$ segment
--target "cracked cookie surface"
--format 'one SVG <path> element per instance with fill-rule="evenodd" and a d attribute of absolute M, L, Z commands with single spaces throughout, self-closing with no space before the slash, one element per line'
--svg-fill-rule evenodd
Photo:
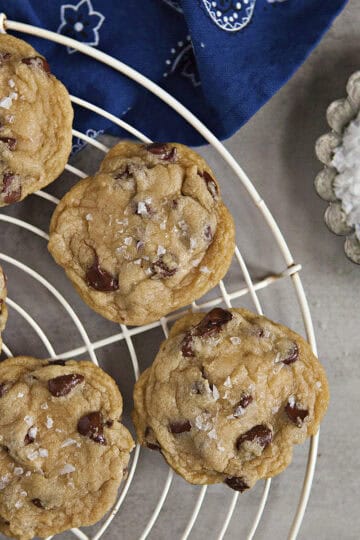
<path fill-rule="evenodd" d="M 185 146 L 173 143 L 144 145 L 123 141 L 112 148 L 102 163 L 99 172 L 93 177 L 82 180 L 74 186 L 57 207 L 51 221 L 49 249 L 58 264 L 62 266 L 82 297 L 89 306 L 110 320 L 133 325 L 141 325 L 155 320 L 201 296 L 219 282 L 229 267 L 234 250 L 234 226 L 232 218 L 221 199 L 218 185 L 210 168 L 200 156 Z"/>
<path fill-rule="evenodd" d="M 73 112 L 68 93 L 63 84 L 52 75 L 47 61 L 42 57 L 27 43 L 10 35 L 0 34 L 0 207 L 19 201 L 55 180 L 63 171 L 71 149 Z"/>
<path fill-rule="evenodd" d="M 120 422 L 122 411 L 122 398 L 114 380 L 90 361 L 57 361 L 53 363 L 28 357 L 17 357 L 0 362 L 0 531 L 9 536 L 23 540 L 28 540 L 35 536 L 46 537 L 70 528 L 93 524 L 107 512 L 115 501 L 119 485 L 129 460 L 129 454 L 134 445 L 129 432 Z"/>
<path fill-rule="evenodd" d="M 164 341 L 153 364 L 143 372 L 135 386 L 133 418 L 140 444 L 161 452 L 171 467 L 188 481 L 195 484 L 209 484 L 223 482 L 235 490 L 242 491 L 253 486 L 257 480 L 275 476 L 288 466 L 291 460 L 293 445 L 304 442 L 307 437 L 316 433 L 327 408 L 329 396 L 327 379 L 323 368 L 305 340 L 290 329 L 243 309 L 224 310 L 217 308 L 208 313 L 188 314 L 172 326 L 168 340 Z"/>
<path fill-rule="evenodd" d="M 0 351 L 1 353 L 2 343 L 2 339 L 1 334 L 5 327 L 7 319 L 7 309 L 5 301 L 7 296 L 6 281 L 5 275 L 0 265 Z"/>

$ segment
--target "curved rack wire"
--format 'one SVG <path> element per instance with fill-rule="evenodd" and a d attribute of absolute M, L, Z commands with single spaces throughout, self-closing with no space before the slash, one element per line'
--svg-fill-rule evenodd
<path fill-rule="evenodd" d="M 223 281 L 219 284 L 221 296 L 206 302 L 192 303 L 192 310 L 205 309 L 222 303 L 231 308 L 231 301 L 249 294 L 258 313 L 263 313 L 257 292 L 282 279 L 290 278 L 294 286 L 301 312 L 307 338 L 316 355 L 316 343 L 310 311 L 299 274 L 302 265 L 295 263 L 284 238 L 271 213 L 248 177 L 230 153 L 208 128 L 196 118 L 193 114 L 167 92 L 135 70 L 117 59 L 72 39 L 41 28 L 9 20 L 1 12 L 0 17 L 0 32 L 12 30 L 50 40 L 65 46 L 70 47 L 107 65 L 146 88 L 178 113 L 206 139 L 230 167 L 246 189 L 250 198 L 271 230 L 286 265 L 282 272 L 270 275 L 260 281 L 254 282 L 239 248 L 235 249 L 235 259 L 239 265 L 245 281 L 246 286 L 229 294 Z M 74 358 L 86 352 L 97 365 L 96 350 L 113 343 L 125 341 L 130 355 L 135 379 L 139 377 L 139 366 L 132 338 L 160 326 L 167 337 L 167 324 L 180 317 L 183 311 L 168 316 L 148 325 L 129 329 L 125 325 L 120 325 L 120 332 L 101 340 L 90 341 L 84 326 L 70 304 L 58 290 L 41 275 L 33 269 L 8 255 L 0 252 L 0 260 L 21 270 L 46 288 L 59 303 L 78 329 L 84 345 L 62 353 L 61 358 Z M 295 540 L 301 525 L 309 497 L 316 463 L 319 433 L 310 440 L 308 456 L 303 484 L 297 507 L 288 536 L 289 540 Z M 97 532 L 92 536 L 91 540 L 99 540 L 103 535 L 116 515 L 123 503 L 133 480 L 141 448 L 137 446 L 132 458 L 129 475 L 121 490 L 117 503 Z M 143 142 L 151 142 L 148 137 L 132 126 L 101 108 L 79 97 L 71 96 L 72 103 L 106 118 Z M 8 299 L 9 308 L 15 310 L 36 332 L 51 358 L 57 358 L 56 351 L 39 325 L 23 308 L 12 300 Z M 173 479 L 173 472 L 169 469 L 162 493 L 139 539 L 144 540 L 149 536 L 159 516 L 168 495 Z M 262 516 L 270 492 L 271 479 L 264 481 L 264 489 L 248 535 L 247 540 L 253 539 Z M 181 540 L 188 539 L 206 497 L 207 485 L 199 489 L 199 493 L 195 506 L 182 535 Z M 47 233 L 29 223 L 0 213 L 0 220 L 30 231 L 44 240 L 48 239 Z M 234 493 L 220 530 L 216 536 L 217 540 L 222 540 L 227 532 L 239 495 Z M 103 152 L 107 152 L 108 148 L 103 144 L 74 129 L 73 135 Z M 35 194 L 44 200 L 56 205 L 59 199 L 44 191 L 40 191 Z M 80 179 L 88 176 L 82 171 L 68 164 L 65 169 Z M 72 529 L 72 533 L 82 540 L 90 540 L 89 536 L 78 529 Z M 13 355 L 5 343 L 2 350 L 9 356 Z"/>

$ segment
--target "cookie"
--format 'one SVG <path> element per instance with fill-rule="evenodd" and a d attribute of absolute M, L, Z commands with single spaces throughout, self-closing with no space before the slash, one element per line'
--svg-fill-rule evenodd
<path fill-rule="evenodd" d="M 7 319 L 7 309 L 6 304 L 5 302 L 7 293 L 6 286 L 6 280 L 5 275 L 1 267 L 0 268 L 0 351 L 1 353 L 2 343 L 1 334 L 5 327 Z"/>
<path fill-rule="evenodd" d="M 171 467 L 185 479 L 194 484 L 210 484 L 224 482 L 233 489 L 243 491 L 253 486 L 257 480 L 275 476 L 290 464 L 294 444 L 303 443 L 308 436 L 316 434 L 321 420 L 327 408 L 329 396 L 327 379 L 323 368 L 305 340 L 290 329 L 243 309 L 224 310 L 218 307 L 207 314 L 188 314 L 174 325 L 167 340 L 163 343 L 153 365 L 145 371 L 136 384 L 134 392 L 135 409 L 133 415 L 139 442 L 143 445 L 161 452 Z"/>
<path fill-rule="evenodd" d="M 91 308 L 112 321 L 134 325 L 149 323 L 184 305 L 188 304 L 214 287 L 225 274 L 230 264 L 234 250 L 234 225 L 231 215 L 221 200 L 219 187 L 212 171 L 200 156 L 185 146 L 172 143 L 143 145 L 123 141 L 111 149 L 95 176 L 80 181 L 67 193 L 58 206 L 51 220 L 49 249 L 57 263 L 63 267 L 83 299 Z"/>
<path fill-rule="evenodd" d="M 71 148 L 73 111 L 67 90 L 51 73 L 47 61 L 26 42 L 6 34 L 0 34 L 0 207 L 22 200 L 28 195 L 46 186 L 59 176 L 65 167 Z"/>
<path fill-rule="evenodd" d="M 51 362 L 28 357 L 17 357 L 0 362 L 0 531 L 13 538 L 28 540 L 35 536 L 46 537 L 74 527 L 90 525 L 97 521 L 108 511 L 115 501 L 120 483 L 125 473 L 131 451 L 134 445 L 128 430 L 121 424 L 122 400 L 120 393 L 113 379 L 98 367 L 87 361 L 57 361 Z"/>

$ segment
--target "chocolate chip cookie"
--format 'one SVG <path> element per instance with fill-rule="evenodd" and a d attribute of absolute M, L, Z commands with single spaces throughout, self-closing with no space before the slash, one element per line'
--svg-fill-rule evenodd
<path fill-rule="evenodd" d="M 174 325 L 167 340 L 163 343 L 153 365 L 145 371 L 136 384 L 134 392 L 135 409 L 133 416 L 139 442 L 143 445 L 161 452 L 171 467 L 188 481 L 195 484 L 209 484 L 223 482 L 232 488 L 241 492 L 253 486 L 257 480 L 275 476 L 288 466 L 291 460 L 293 445 L 304 442 L 307 437 L 316 433 L 327 407 L 329 396 L 327 380 L 323 368 L 305 340 L 290 329 L 243 309 L 224 310 L 218 307 L 207 314 L 188 314 Z"/>
<path fill-rule="evenodd" d="M 0 351 L 1 353 L 2 343 L 1 334 L 5 327 L 7 319 L 7 309 L 5 301 L 7 292 L 6 287 L 6 282 L 5 275 L 1 267 L 0 268 Z"/>
<path fill-rule="evenodd" d="M 134 325 L 149 323 L 198 298 L 218 283 L 229 267 L 234 249 L 234 226 L 232 218 L 221 199 L 218 184 L 208 164 L 197 154 L 181 144 L 157 144 L 143 145 L 123 141 L 110 150 L 95 177 L 83 179 L 67 193 L 56 209 L 51 222 L 49 249 L 58 264 L 62 266 L 84 300 L 93 309 L 112 321 Z"/>
<path fill-rule="evenodd" d="M 28 195 L 49 184 L 60 175 L 64 168 L 71 149 L 73 112 L 68 93 L 64 86 L 52 75 L 47 61 L 28 44 L 21 40 L 6 34 L 0 34 L 0 207 L 22 200 Z"/>
<path fill-rule="evenodd" d="M 35 536 L 46 537 L 73 527 L 93 524 L 101 518 L 113 504 L 133 447 L 133 441 L 127 429 L 121 424 L 122 398 L 114 380 L 91 362 L 57 361 L 52 362 L 26 357 L 17 357 L 0 362 L 0 531 L 11 537 L 26 540 Z"/>

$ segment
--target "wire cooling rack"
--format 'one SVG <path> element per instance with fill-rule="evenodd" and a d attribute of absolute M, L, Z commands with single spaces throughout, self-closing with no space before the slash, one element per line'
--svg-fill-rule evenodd
<path fill-rule="evenodd" d="M 207 309 L 222 303 L 229 307 L 234 300 L 249 295 L 257 312 L 262 315 L 262 308 L 257 292 L 282 280 L 291 279 L 295 291 L 308 341 L 316 355 L 316 342 L 309 307 L 299 274 L 302 265 L 295 263 L 284 238 L 271 213 L 248 177 L 226 148 L 191 112 L 164 90 L 135 70 L 115 58 L 72 39 L 47 30 L 10 20 L 2 13 L 0 17 L 0 33 L 12 30 L 50 40 L 76 50 L 109 66 L 143 86 L 171 107 L 199 132 L 233 171 L 245 188 L 251 202 L 257 209 L 273 235 L 283 260 L 284 268 L 282 272 L 270 275 L 259 281 L 253 280 L 240 248 L 236 247 L 234 258 L 243 276 L 245 285 L 229 293 L 223 280 L 219 285 L 220 295 L 207 301 L 192 303 L 192 310 Z M 58 289 L 41 274 L 29 266 L 0 250 L 0 259 L 10 268 L 16 269 L 45 288 L 48 293 L 66 312 L 79 332 L 83 345 L 61 354 L 61 358 L 75 358 L 86 353 L 94 363 L 98 364 L 96 351 L 112 344 L 126 343 L 131 360 L 135 380 L 139 375 L 138 357 L 133 339 L 155 328 L 161 328 L 166 337 L 168 332 L 168 323 L 180 317 L 184 311 L 169 315 L 154 323 L 131 329 L 122 324 L 118 333 L 99 340 L 91 340 L 84 325 L 70 303 Z M 310 439 L 303 483 L 297 506 L 288 535 L 289 540 L 294 540 L 297 536 L 303 519 L 310 493 L 315 468 L 319 434 Z M 138 444 L 132 455 L 127 481 L 122 485 L 116 504 L 105 520 L 99 525 L 94 533 L 88 534 L 79 529 L 71 529 L 72 534 L 82 540 L 99 540 L 106 532 L 125 500 L 130 490 L 139 461 L 140 449 Z M 152 512 L 138 540 L 144 540 L 150 536 L 156 523 L 165 512 L 164 508 L 174 477 L 173 472 L 169 469 L 162 491 L 157 501 L 153 503 Z M 145 143 L 152 142 L 145 135 L 132 126 L 101 108 L 77 96 L 71 96 L 71 103 L 108 119 Z M 8 297 L 7 305 L 35 331 L 51 358 L 58 357 L 51 342 L 37 321 L 18 303 Z M 182 540 L 189 538 L 202 508 L 208 488 L 204 486 L 198 489 L 198 495 L 192 512 L 178 537 Z M 249 540 L 253 539 L 263 514 L 270 490 L 271 478 L 264 482 L 263 490 L 254 512 L 255 516 L 245 537 Z M 44 240 L 43 250 L 48 237 L 46 232 L 26 221 L 4 214 L 0 214 L 0 221 L 26 230 Z M 213 537 L 207 531 L 207 537 L 223 540 L 229 527 L 240 493 L 234 492 L 222 522 Z M 104 153 L 108 152 L 108 147 L 73 128 L 73 135 Z M 34 194 L 54 206 L 59 202 L 57 198 L 43 190 Z M 77 178 L 88 176 L 81 170 L 67 163 L 66 170 Z M 12 356 L 10 348 L 4 343 L 3 350 L 7 356 Z M 172 530 L 170 537 L 175 538 Z"/>

